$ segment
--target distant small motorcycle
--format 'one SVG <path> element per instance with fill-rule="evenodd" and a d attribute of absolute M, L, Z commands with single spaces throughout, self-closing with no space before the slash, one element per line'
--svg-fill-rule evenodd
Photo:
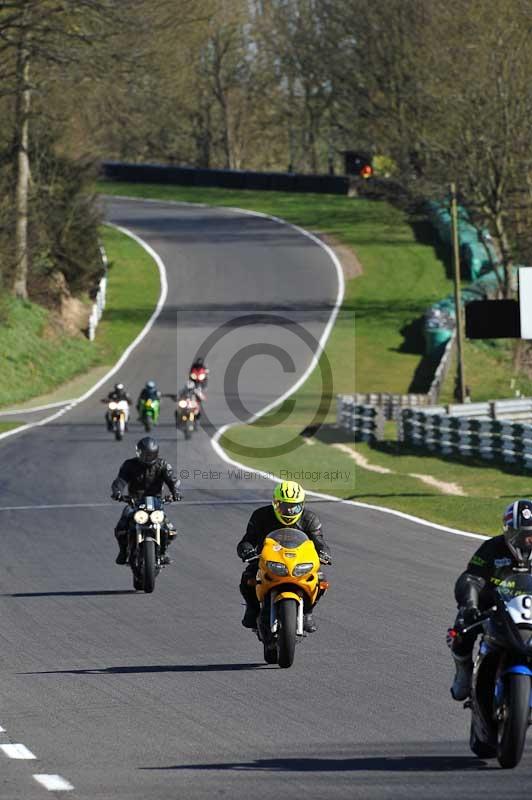
<path fill-rule="evenodd" d="M 160 412 L 160 402 L 158 398 L 148 398 L 140 400 L 139 405 L 139 417 L 147 432 L 151 431 L 158 421 Z"/>
<path fill-rule="evenodd" d="M 191 370 L 189 375 L 189 379 L 197 386 L 205 390 L 208 382 L 208 370 L 204 367 L 196 367 Z"/>
<path fill-rule="evenodd" d="M 116 440 L 122 440 L 123 437 L 126 430 L 129 414 L 129 403 L 125 400 L 118 401 L 109 401 L 107 415 L 108 425 L 115 435 Z"/>
<path fill-rule="evenodd" d="M 197 399 L 193 396 L 183 397 L 178 399 L 175 414 L 176 428 L 183 431 L 185 439 L 190 439 L 193 433 L 198 427 L 197 418 L 200 411 L 200 405 Z"/>

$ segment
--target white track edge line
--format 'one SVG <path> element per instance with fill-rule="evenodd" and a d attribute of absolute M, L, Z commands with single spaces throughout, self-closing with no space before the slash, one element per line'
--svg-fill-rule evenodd
<path fill-rule="evenodd" d="M 70 403 L 74 402 L 75 398 L 70 399 L 51 403 L 35 407 L 27 408 L 21 408 L 17 409 L 0 411 L 0 416 L 8 416 L 16 414 L 25 414 L 37 412 L 46 410 L 66 405 Z"/>
<path fill-rule="evenodd" d="M 269 404 L 264 408 L 250 417 L 245 424 L 251 424 L 274 408 L 281 404 L 297 390 L 307 379 L 315 368 L 327 342 L 343 301 L 345 289 L 345 282 L 341 263 L 332 249 L 315 235 L 296 225 L 287 222 L 281 218 L 266 214 L 238 208 L 223 206 L 228 209 L 273 220 L 296 230 L 313 241 L 326 251 L 335 266 L 338 282 L 338 290 L 336 302 L 328 322 L 320 338 L 318 349 L 314 355 L 309 366 L 295 384 L 276 400 Z M 355 507 L 376 511 L 398 517 L 437 530 L 469 538 L 485 540 L 489 537 L 471 532 L 463 531 L 428 521 L 421 518 L 396 510 L 355 501 L 338 498 L 334 496 L 311 491 L 306 491 L 307 495 Z M 216 453 L 224 462 L 259 475 L 273 482 L 279 482 L 281 478 L 254 468 L 230 458 L 220 445 L 219 440 L 227 430 L 241 423 L 231 423 L 221 427 L 211 438 L 211 445 Z"/>
<path fill-rule="evenodd" d="M 70 791 L 74 789 L 73 785 L 71 784 L 61 776 L 57 774 L 34 774 L 33 778 L 48 790 L 51 791 Z"/>
<path fill-rule="evenodd" d="M 156 307 L 146 324 L 130 345 L 126 349 L 112 368 L 95 384 L 86 392 L 66 405 L 58 412 L 36 422 L 26 424 L 0 434 L 0 440 L 36 427 L 43 426 L 57 419 L 80 403 L 87 399 L 103 385 L 114 374 L 120 369 L 132 352 L 148 334 L 160 314 L 166 300 L 168 289 L 167 277 L 165 265 L 161 258 L 150 245 L 131 231 L 123 227 L 109 223 L 104 223 L 110 227 L 113 227 L 134 240 L 153 258 L 158 268 L 160 281 L 160 292 Z"/>

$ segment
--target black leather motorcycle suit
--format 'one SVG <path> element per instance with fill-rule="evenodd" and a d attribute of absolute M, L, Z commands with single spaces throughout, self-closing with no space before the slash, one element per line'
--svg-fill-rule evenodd
<path fill-rule="evenodd" d="M 242 545 L 246 542 L 251 544 L 259 554 L 269 533 L 283 528 L 300 530 L 306 534 L 313 542 L 318 553 L 330 551 L 323 537 L 321 523 L 317 515 L 312 511 L 305 508 L 298 522 L 290 526 L 285 526 L 277 519 L 272 504 L 256 509 L 251 516 L 244 536 L 237 545 L 237 554 L 242 557 Z M 259 607 L 254 585 L 249 584 L 256 577 L 257 567 L 257 561 L 248 563 L 242 574 L 239 588 L 242 595 L 249 607 Z"/>
<path fill-rule="evenodd" d="M 485 540 L 471 558 L 466 569 L 458 578 L 455 585 L 455 596 L 459 611 L 455 625 L 461 617 L 461 609 L 472 606 L 484 610 L 490 607 L 494 602 L 493 588 L 508 576 L 519 563 L 508 548 L 504 534 Z M 477 635 L 481 632 L 481 628 L 477 627 L 464 635 L 457 636 L 452 645 L 453 652 L 459 656 L 471 655 Z"/>
<path fill-rule="evenodd" d="M 132 399 L 128 392 L 124 390 L 119 391 L 113 390 L 108 393 L 107 399 L 110 403 L 112 401 L 116 402 L 125 401 L 131 405 Z"/>
<path fill-rule="evenodd" d="M 111 494 L 128 495 L 134 499 L 138 499 L 144 496 L 155 496 L 159 498 L 162 494 L 163 486 L 166 485 L 174 497 L 178 494 L 179 481 L 175 478 L 172 466 L 165 460 L 159 457 L 153 464 L 145 465 L 137 457 L 125 461 L 120 468 L 118 475 L 113 482 L 111 488 Z M 132 506 L 126 505 L 115 528 L 115 535 L 117 539 L 127 533 L 131 516 L 134 510 Z M 168 523 L 169 530 L 175 530 L 172 524 Z"/>

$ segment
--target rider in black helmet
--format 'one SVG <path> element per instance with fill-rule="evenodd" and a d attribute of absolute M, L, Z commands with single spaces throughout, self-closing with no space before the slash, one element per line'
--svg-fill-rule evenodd
<path fill-rule="evenodd" d="M 136 499 L 147 495 L 161 497 L 164 484 L 167 486 L 174 500 L 180 500 L 180 495 L 178 489 L 180 482 L 175 478 L 172 467 L 168 462 L 159 457 L 159 444 L 154 438 L 147 436 L 140 440 L 137 445 L 135 458 L 124 461 L 120 468 L 118 475 L 112 483 L 111 492 L 112 499 L 121 500 L 124 496 Z M 124 509 L 115 529 L 115 536 L 119 545 L 119 553 L 116 559 L 116 564 L 125 564 L 127 560 L 127 539 L 130 519 L 134 511 L 132 505 L 127 505 Z M 167 522 L 167 535 L 161 538 L 161 563 L 170 563 L 166 553 L 166 548 L 177 534 L 172 522 Z"/>
<path fill-rule="evenodd" d="M 471 558 L 465 571 L 459 577 L 455 586 L 455 595 L 458 607 L 458 614 L 453 627 L 449 631 L 448 638 L 456 668 L 456 675 L 450 692 L 454 699 L 460 701 L 466 700 L 470 693 L 473 669 L 472 654 L 476 638 L 481 629 L 477 627 L 461 635 L 461 628 L 467 628 L 478 621 L 481 611 L 488 609 L 494 602 L 492 587 L 517 571 L 532 571 L 532 499 L 519 499 L 511 503 L 506 509 L 503 515 L 503 533 L 484 541 Z"/>

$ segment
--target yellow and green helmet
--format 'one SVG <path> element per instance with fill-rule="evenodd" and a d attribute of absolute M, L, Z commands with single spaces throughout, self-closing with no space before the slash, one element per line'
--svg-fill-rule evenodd
<path fill-rule="evenodd" d="M 273 499 L 272 503 L 275 515 L 280 522 L 284 525 L 291 525 L 296 523 L 300 518 L 303 512 L 304 508 L 305 493 L 303 489 L 297 482 L 291 481 L 285 481 L 276 485 L 273 494 Z"/>

